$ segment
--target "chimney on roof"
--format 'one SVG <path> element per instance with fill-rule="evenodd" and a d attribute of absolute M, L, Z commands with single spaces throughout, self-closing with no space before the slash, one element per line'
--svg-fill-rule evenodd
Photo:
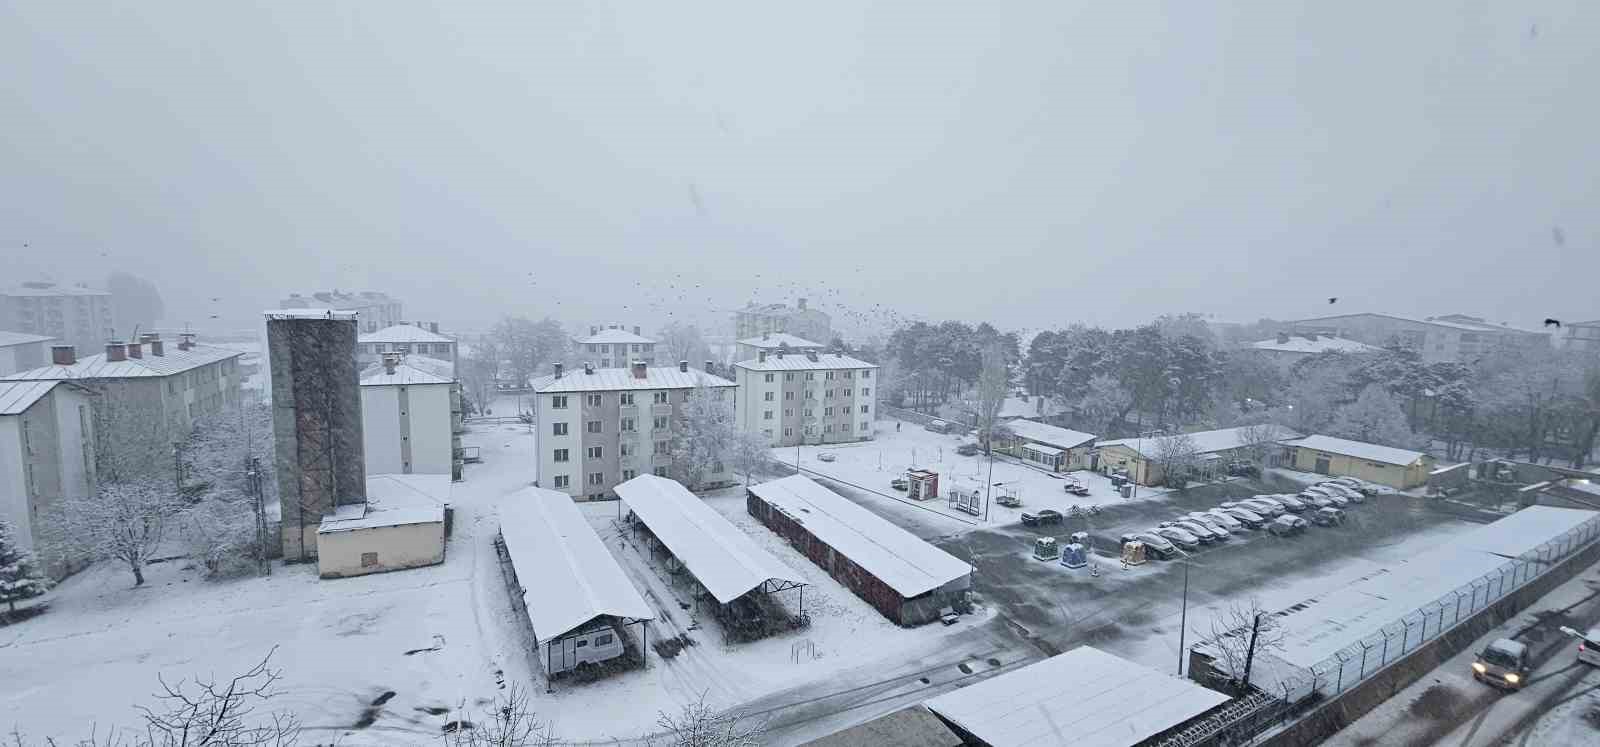
<path fill-rule="evenodd" d="M 600 327 L 591 325 L 589 329 L 590 329 L 590 335 L 593 336 L 598 334 L 599 328 Z"/>
<path fill-rule="evenodd" d="M 429 322 L 428 325 L 429 331 L 436 334 L 438 333 L 438 322 L 434 321 L 435 322 Z"/>
<path fill-rule="evenodd" d="M 120 362 L 126 360 L 126 347 L 124 343 L 120 341 L 111 341 L 105 347 L 105 357 L 108 362 Z"/>
<path fill-rule="evenodd" d="M 806 350 L 805 354 L 808 360 L 812 362 L 818 362 L 818 353 L 814 350 Z"/>
<path fill-rule="evenodd" d="M 584 373 L 587 375 L 592 375 L 594 372 L 593 362 L 586 361 L 584 364 Z"/>
<path fill-rule="evenodd" d="M 763 330 L 762 334 L 761 339 L 765 340 L 769 339 L 769 332 Z"/>
<path fill-rule="evenodd" d="M 397 365 L 401 362 L 402 354 L 398 352 L 385 352 L 381 354 L 382 356 L 382 364 L 385 370 L 386 374 L 394 375 Z"/>
<path fill-rule="evenodd" d="M 178 346 L 179 350 L 187 351 L 195 346 L 195 333 L 185 332 L 179 335 L 180 340 Z"/>
<path fill-rule="evenodd" d="M 1287 332 L 1279 332 L 1277 335 L 1277 344 L 1285 344 L 1289 342 L 1290 337 Z"/>
<path fill-rule="evenodd" d="M 139 342 L 145 343 L 160 339 L 158 333 L 145 333 L 140 336 Z"/>
<path fill-rule="evenodd" d="M 52 362 L 55 365 L 68 366 L 76 364 L 75 346 L 70 345 L 53 345 L 51 348 Z"/>
<path fill-rule="evenodd" d="M 637 336 L 641 336 L 641 327 L 638 325 L 633 325 L 633 334 Z"/>
<path fill-rule="evenodd" d="M 127 356 L 136 359 L 143 359 L 143 351 L 142 344 L 137 342 L 131 342 L 126 345 Z"/>
<path fill-rule="evenodd" d="M 159 357 L 164 357 L 164 342 L 158 339 L 153 339 L 149 341 L 152 356 Z"/>
<path fill-rule="evenodd" d="M 678 363 L 679 372 L 688 373 L 688 360 L 680 360 Z M 642 367 L 643 364 L 638 364 Z"/>
<path fill-rule="evenodd" d="M 807 299 L 803 297 L 797 299 L 797 305 L 798 309 L 803 311 L 807 309 Z"/>
<path fill-rule="evenodd" d="M 553 364 L 554 375 L 553 378 L 558 379 L 562 378 L 564 365 L 559 362 Z"/>
<path fill-rule="evenodd" d="M 766 349 L 759 349 L 758 352 L 758 363 L 763 363 L 766 361 L 767 353 Z"/>
<path fill-rule="evenodd" d="M 641 360 L 635 360 L 631 362 L 631 368 L 632 374 L 635 379 L 647 379 L 647 364 Z"/>
<path fill-rule="evenodd" d="M 715 362 L 711 360 L 705 361 L 704 369 L 706 373 L 714 373 L 715 369 Z"/>

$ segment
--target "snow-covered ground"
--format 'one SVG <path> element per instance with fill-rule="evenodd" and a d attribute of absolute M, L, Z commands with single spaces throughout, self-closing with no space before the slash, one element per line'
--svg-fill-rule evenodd
<path fill-rule="evenodd" d="M 16 727 L 27 739 L 87 737 L 90 727 L 134 727 L 137 704 L 149 704 L 158 680 L 240 673 L 276 647 L 271 664 L 284 672 L 276 707 L 294 711 L 308 727 L 308 739 L 354 745 L 433 743 L 446 716 L 428 712 L 466 704 L 470 717 L 509 683 L 524 683 L 533 696 L 533 708 L 565 740 L 626 740 L 656 731 L 656 716 L 702 697 L 719 709 L 765 699 L 813 682 L 825 692 L 830 677 L 882 659 L 886 669 L 903 660 L 937 659 L 994 616 L 984 608 L 955 625 L 898 628 L 745 513 L 742 488 L 710 494 L 706 501 L 807 580 L 804 602 L 812 627 L 752 643 L 724 645 L 713 620 L 681 605 L 689 600 L 667 583 L 638 545 L 624 541 L 613 525 L 616 503 L 585 504 L 582 510 L 658 613 L 650 639 L 686 632 L 696 643 L 668 661 L 649 651 L 648 666 L 585 685 L 559 683 L 549 694 L 532 658 L 525 624 L 513 615 L 492 544 L 497 500 L 532 482 L 535 467 L 534 436 L 523 426 L 500 426 L 468 432 L 463 443 L 481 447 L 484 463 L 471 466 L 452 496 L 457 516 L 445 563 L 439 566 L 347 579 L 318 581 L 313 565 L 275 565 L 271 576 L 208 582 L 182 560 L 151 566 L 146 586 L 134 589 L 128 571 L 104 563 L 68 579 L 45 598 L 52 608 L 44 615 L 0 629 L 0 731 Z M 785 607 L 798 608 L 797 593 L 778 594 Z"/>
<path fill-rule="evenodd" d="M 1017 524 L 1022 513 L 1048 508 L 1066 513 L 1071 506 L 1101 506 L 1164 499 L 1167 489 L 1138 486 L 1136 496 L 1124 500 L 1105 476 L 1085 470 L 1066 474 L 1088 486 L 1090 494 L 1083 498 L 1065 493 L 1063 473 L 1050 473 L 1001 456 L 994 461 L 991 481 L 989 460 L 984 455 L 960 456 L 955 449 L 968 438 L 931 432 L 914 423 L 906 422 L 897 433 L 895 420 L 877 421 L 873 440 L 864 442 L 773 448 L 772 458 L 791 467 L 797 466 L 806 473 L 833 479 L 881 494 L 886 500 L 871 506 L 875 511 L 896 510 L 909 522 L 925 524 L 932 534 L 949 535 L 978 528 Z M 1012 491 L 1022 499 L 1021 508 L 1010 508 L 991 501 L 987 517 L 974 516 L 951 507 L 946 496 L 953 485 L 981 489 L 993 482 L 993 498 Z M 910 501 L 904 492 L 892 489 L 889 482 L 911 468 L 932 470 L 940 474 L 940 498 L 924 501 Z M 834 456 L 831 462 L 818 459 L 824 453 Z"/>

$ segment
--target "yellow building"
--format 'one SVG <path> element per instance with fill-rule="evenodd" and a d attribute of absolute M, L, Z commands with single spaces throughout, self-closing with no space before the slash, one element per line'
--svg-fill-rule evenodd
<path fill-rule="evenodd" d="M 1139 485 L 1152 486 L 1165 484 L 1161 457 L 1162 441 L 1169 436 L 1154 436 L 1146 438 L 1120 439 L 1100 442 L 1097 451 L 1097 460 L 1094 468 L 1102 473 L 1123 472 Z M 1255 433 L 1251 426 L 1185 433 L 1194 450 L 1194 474 L 1198 476 L 1214 476 L 1226 473 L 1228 460 L 1245 457 Z M 1274 430 L 1266 432 L 1273 440 L 1299 438 L 1300 434 L 1281 426 L 1269 426 Z M 1278 463 L 1275 457 L 1268 460 L 1269 466 Z"/>
<path fill-rule="evenodd" d="M 1321 435 L 1313 435 L 1302 439 L 1283 442 L 1291 453 L 1291 467 L 1297 470 L 1335 476 L 1347 476 L 1400 489 L 1408 489 L 1425 485 L 1435 465 L 1434 458 L 1424 453 Z"/>

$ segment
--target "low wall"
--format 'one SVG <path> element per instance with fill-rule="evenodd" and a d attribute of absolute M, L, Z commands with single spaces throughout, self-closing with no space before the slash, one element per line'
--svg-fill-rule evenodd
<path fill-rule="evenodd" d="M 1445 633 L 1372 675 L 1369 679 L 1325 702 L 1304 718 L 1257 743 L 1271 747 L 1293 747 L 1316 743 L 1336 733 L 1473 644 L 1476 640 L 1513 617 L 1559 585 L 1569 580 L 1600 560 L 1600 542 L 1595 542 L 1556 565 L 1549 571 L 1469 617 Z"/>

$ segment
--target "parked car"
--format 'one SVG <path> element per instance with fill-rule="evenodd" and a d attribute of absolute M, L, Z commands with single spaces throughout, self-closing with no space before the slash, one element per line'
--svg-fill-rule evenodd
<path fill-rule="evenodd" d="M 1321 483 L 1314 487 L 1321 488 L 1325 490 L 1333 491 L 1333 494 L 1341 496 L 1353 503 L 1363 503 L 1365 499 L 1364 494 L 1359 490 L 1343 484 L 1330 481 Z"/>
<path fill-rule="evenodd" d="M 1338 477 L 1328 481 L 1346 486 L 1361 493 L 1365 496 L 1373 496 L 1381 493 L 1381 488 L 1352 477 Z"/>
<path fill-rule="evenodd" d="M 1033 526 L 1043 526 L 1063 523 L 1063 516 L 1060 512 L 1050 509 L 1043 509 L 1035 513 L 1024 512 L 1021 516 L 1021 520 L 1024 525 Z"/>
<path fill-rule="evenodd" d="M 1192 512 L 1187 514 L 1188 518 L 1213 524 L 1234 533 L 1239 533 L 1245 531 L 1244 525 L 1235 518 L 1222 513 L 1210 512 Z"/>
<path fill-rule="evenodd" d="M 945 606 L 940 609 L 940 621 L 946 626 L 955 624 L 958 620 L 958 615 L 951 606 Z"/>
<path fill-rule="evenodd" d="M 1500 638 L 1492 642 L 1481 651 L 1471 665 L 1475 679 L 1497 687 L 1503 687 L 1514 690 L 1521 688 L 1528 673 L 1529 665 L 1527 646 L 1520 642 L 1506 638 Z"/>
<path fill-rule="evenodd" d="M 952 429 L 951 423 L 941 420 L 933 420 L 926 424 L 925 429 L 932 432 L 944 434 L 949 433 Z"/>
<path fill-rule="evenodd" d="M 822 452 L 817 455 L 817 460 L 824 462 L 832 462 L 836 460 L 836 455 L 830 452 Z"/>
<path fill-rule="evenodd" d="M 1195 522 L 1185 521 L 1171 521 L 1162 523 L 1161 527 L 1175 527 L 1195 536 L 1201 544 L 1211 544 L 1216 542 L 1220 539 L 1217 533 Z"/>
<path fill-rule="evenodd" d="M 1138 541 L 1143 543 L 1146 547 L 1147 554 L 1153 554 L 1162 559 L 1168 559 L 1177 555 L 1177 547 L 1165 538 L 1159 535 L 1149 532 L 1135 532 L 1124 534 L 1120 537 L 1120 541 L 1125 544 L 1131 541 Z"/>
<path fill-rule="evenodd" d="M 1063 484 L 1063 490 L 1067 493 L 1075 496 L 1084 497 L 1088 496 L 1090 492 L 1089 488 L 1075 478 L 1067 478 Z"/>
<path fill-rule="evenodd" d="M 1285 514 L 1285 508 L 1281 503 L 1265 499 L 1254 498 L 1241 501 L 1244 507 L 1268 517 L 1272 517 L 1276 518 Z"/>
<path fill-rule="evenodd" d="M 983 449 L 976 443 L 968 442 L 957 445 L 956 454 L 964 456 L 974 456 L 980 453 Z"/>
<path fill-rule="evenodd" d="M 1594 666 L 1600 666 L 1600 626 L 1590 628 L 1586 633 L 1580 634 L 1577 630 L 1564 626 L 1560 630 L 1566 634 L 1578 639 L 1577 654 L 1577 661 Z"/>
<path fill-rule="evenodd" d="M 1181 549 L 1190 551 L 1199 549 L 1201 544 L 1198 537 L 1176 526 L 1170 527 L 1156 527 L 1149 532 L 1166 539 Z"/>
<path fill-rule="evenodd" d="M 1275 494 L 1268 497 L 1282 504 L 1287 511 L 1297 513 L 1305 511 L 1312 507 L 1301 501 L 1295 496 L 1287 494 Z"/>
<path fill-rule="evenodd" d="M 1213 513 L 1225 514 L 1234 518 L 1240 522 L 1246 527 L 1253 530 L 1259 529 L 1266 524 L 1267 519 L 1259 514 L 1243 507 L 1226 508 L 1213 509 Z"/>
<path fill-rule="evenodd" d="M 891 488 L 900 491 L 907 491 L 909 488 L 909 482 L 906 478 L 901 477 L 891 479 Z"/>
<path fill-rule="evenodd" d="M 1330 498 L 1325 495 L 1316 493 L 1302 493 L 1299 498 L 1320 510 L 1322 508 L 1335 507 L 1335 503 Z"/>
<path fill-rule="evenodd" d="M 1198 519 L 1193 517 L 1189 517 L 1181 520 L 1197 524 L 1216 535 L 1218 540 L 1223 541 L 1227 541 L 1231 539 L 1231 534 L 1230 530 L 1219 522 L 1213 517 L 1207 517 L 1202 519 Z"/>
<path fill-rule="evenodd" d="M 1292 536 L 1304 532 L 1308 525 L 1305 520 L 1297 516 L 1286 515 L 1277 517 L 1268 527 L 1268 531 L 1277 536 Z"/>
<path fill-rule="evenodd" d="M 1335 508 L 1321 508 L 1312 514 L 1312 521 L 1318 525 L 1331 527 L 1344 525 L 1345 515 L 1341 509 Z"/>

